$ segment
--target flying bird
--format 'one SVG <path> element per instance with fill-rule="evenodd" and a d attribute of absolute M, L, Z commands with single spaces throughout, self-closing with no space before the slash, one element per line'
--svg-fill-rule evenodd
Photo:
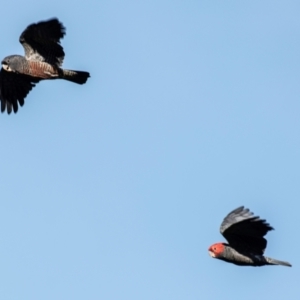
<path fill-rule="evenodd" d="M 63 48 L 60 44 L 60 40 L 65 36 L 65 28 L 58 19 L 54 18 L 49 20 L 29 25 L 22 33 L 19 40 L 25 51 L 25 56 L 15 55 L 6 56 L 2 61 L 2 67 L 0 73 L 0 90 L 1 112 L 6 111 L 9 115 L 13 110 L 16 114 L 19 105 L 23 107 L 25 98 L 32 88 L 41 80 L 54 79 L 64 79 L 79 84 L 84 84 L 90 76 L 89 72 L 69 70 L 61 68 L 65 54 Z"/>
<path fill-rule="evenodd" d="M 264 220 L 260 219 L 260 217 L 254 215 L 253 213 L 241 206 L 228 214 L 224 219 L 221 225 L 220 230 L 221 233 L 229 243 L 217 243 L 210 246 L 208 250 L 211 257 L 219 259 L 241 266 L 253 266 L 276 265 L 288 266 L 291 267 L 290 263 L 267 257 L 263 255 L 267 245 L 267 241 L 264 237 L 268 232 L 274 229 Z"/>

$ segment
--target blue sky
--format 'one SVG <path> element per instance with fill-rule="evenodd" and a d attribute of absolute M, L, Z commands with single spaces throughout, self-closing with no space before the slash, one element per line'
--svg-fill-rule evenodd
<path fill-rule="evenodd" d="M 298 1 L 168 1 L 46 1 L 17 1 L 6 2 L 0 21 L 1 35 L 0 57 L 24 52 L 17 39 L 28 24 L 58 16 L 68 31 L 62 42 L 66 54 L 64 68 L 89 71 L 92 75 L 86 85 L 81 86 L 65 81 L 41 82 L 33 89 L 17 115 L 0 115 L 1 161 L 0 254 L 1 258 L 0 287 L 1 298 L 6 300 L 63 299 L 220 299 L 299 299 L 299 232 L 298 217 L 300 193 L 299 181 L 300 159 L 300 88 L 299 81 L 300 25 Z M 240 205 L 244 205 L 269 222 L 276 230 L 268 234 L 267 256 L 291 262 L 293 267 L 242 268 L 210 258 L 207 251 L 211 244 L 224 240 L 218 229 L 226 214 Z"/>

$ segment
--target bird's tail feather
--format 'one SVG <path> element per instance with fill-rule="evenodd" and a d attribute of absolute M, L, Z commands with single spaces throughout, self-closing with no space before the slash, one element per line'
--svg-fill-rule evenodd
<path fill-rule="evenodd" d="M 265 257 L 266 261 L 271 265 L 279 265 L 291 267 L 293 266 L 291 264 L 287 262 L 274 259 L 273 258 Z"/>
<path fill-rule="evenodd" d="M 67 80 L 78 84 L 82 84 L 86 83 L 87 79 L 91 76 L 90 75 L 88 72 L 80 71 L 68 70 L 64 69 L 62 73 L 62 78 Z"/>

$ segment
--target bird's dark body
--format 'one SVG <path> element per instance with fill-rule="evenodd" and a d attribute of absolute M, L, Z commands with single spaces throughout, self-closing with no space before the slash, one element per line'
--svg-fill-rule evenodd
<path fill-rule="evenodd" d="M 250 265 L 259 266 L 263 263 L 260 256 L 257 256 L 249 254 L 244 254 L 240 253 L 233 248 L 228 245 L 229 244 L 224 244 L 225 248 L 224 254 L 225 255 L 217 257 L 220 259 L 241 266 L 246 266 Z"/>
<path fill-rule="evenodd" d="M 39 61 L 25 59 L 25 57 L 18 55 L 15 55 L 4 58 L 4 61 L 9 61 L 10 65 L 9 65 L 13 70 L 12 72 L 26 75 L 34 77 L 41 80 L 44 79 L 54 79 L 59 77 L 59 70 L 61 74 L 62 73 L 59 67 L 54 66 L 48 63 Z"/>
<path fill-rule="evenodd" d="M 23 106 L 25 98 L 31 89 L 41 80 L 58 79 L 64 79 L 79 84 L 84 84 L 90 76 L 88 72 L 82 71 L 66 70 L 61 67 L 65 54 L 59 40 L 65 35 L 65 29 L 58 19 L 52 19 L 47 21 L 43 21 L 36 24 L 29 25 L 20 36 L 20 42 L 23 46 L 25 51 L 25 56 L 15 55 L 6 56 L 2 61 L 2 68 L 0 72 L 0 91 L 1 111 L 11 113 L 12 109 L 16 113 L 18 110 L 18 105 Z"/>
<path fill-rule="evenodd" d="M 254 254 L 250 253 L 241 253 L 236 250 L 228 245 L 226 243 L 225 246 L 225 250 L 224 257 L 220 256 L 218 258 L 227 262 L 230 262 L 236 265 L 241 266 L 256 266 L 273 265 L 280 264 L 278 263 L 279 261 L 281 265 L 290 266 L 290 264 L 286 262 L 274 260 L 274 259 L 261 255 Z"/>

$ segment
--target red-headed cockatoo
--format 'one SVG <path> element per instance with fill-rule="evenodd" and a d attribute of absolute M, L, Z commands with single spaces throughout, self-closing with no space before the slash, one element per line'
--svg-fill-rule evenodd
<path fill-rule="evenodd" d="M 208 250 L 211 257 L 220 259 L 241 266 L 253 266 L 276 265 L 291 266 L 291 264 L 287 262 L 277 260 L 264 256 L 264 251 L 267 245 L 267 241 L 264 237 L 268 231 L 273 230 L 273 229 L 266 221 L 261 219 L 242 206 L 229 213 L 224 219 L 221 225 L 220 230 L 221 234 L 225 237 L 229 244 L 225 243 L 217 243 L 210 246 Z"/>

